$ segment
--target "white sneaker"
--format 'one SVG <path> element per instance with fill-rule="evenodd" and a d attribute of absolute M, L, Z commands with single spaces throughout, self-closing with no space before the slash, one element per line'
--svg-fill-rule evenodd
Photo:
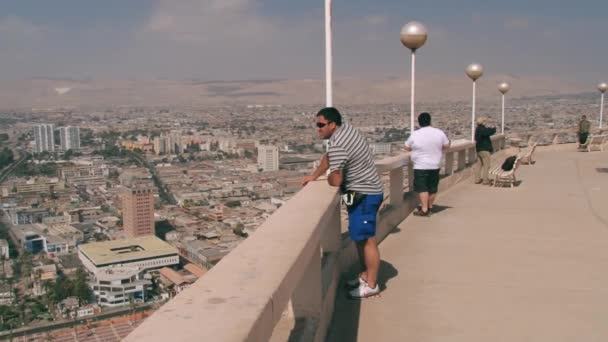
<path fill-rule="evenodd" d="M 365 280 L 364 280 L 359 276 L 360 277 L 346 281 L 346 286 L 349 288 L 354 289 L 352 288 L 357 288 L 361 285 L 363 284 L 367 284 Z"/>
<path fill-rule="evenodd" d="M 366 283 L 360 285 L 360 286 L 349 292 L 350 297 L 354 299 L 359 299 L 371 297 L 378 295 L 380 291 L 378 284 L 373 288 L 369 287 L 370 286 Z"/>

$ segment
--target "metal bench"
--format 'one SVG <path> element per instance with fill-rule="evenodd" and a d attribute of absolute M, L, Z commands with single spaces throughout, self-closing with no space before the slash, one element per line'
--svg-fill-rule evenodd
<path fill-rule="evenodd" d="M 604 146 L 608 140 L 608 135 L 589 135 L 586 142 L 585 143 L 581 145 L 581 149 L 588 151 L 586 152 L 597 151 L 604 151 Z"/>
<path fill-rule="evenodd" d="M 519 158 L 521 163 L 524 164 L 532 165 L 534 163 L 533 156 L 534 153 L 538 143 L 534 143 L 532 146 L 521 152 L 520 151 Z"/>
<path fill-rule="evenodd" d="M 512 188 L 517 180 L 515 174 L 518 167 L 521 163 L 521 157 L 518 156 L 515 161 L 512 169 L 508 171 L 502 170 L 501 165 L 491 171 L 491 173 L 494 178 L 494 187 L 507 185 Z"/>

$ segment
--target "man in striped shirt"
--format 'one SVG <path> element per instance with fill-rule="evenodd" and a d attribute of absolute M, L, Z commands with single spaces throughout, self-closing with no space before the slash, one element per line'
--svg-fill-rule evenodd
<path fill-rule="evenodd" d="M 349 234 L 352 240 L 356 242 L 360 262 L 363 270 L 357 278 L 347 282 L 347 286 L 351 287 L 350 296 L 354 298 L 365 298 L 379 294 L 377 278 L 380 261 L 380 257 L 375 236 L 376 232 L 376 219 L 378 211 L 383 199 L 383 187 L 376 169 L 371 150 L 366 140 L 360 132 L 348 124 L 342 122 L 341 114 L 334 108 L 328 107 L 317 112 L 316 125 L 320 138 L 329 140 L 329 147 L 327 153 L 322 157 L 319 167 L 309 176 L 303 177 L 303 185 L 315 180 L 329 169 L 328 183 L 332 186 L 340 187 L 346 205 L 349 218 Z"/>

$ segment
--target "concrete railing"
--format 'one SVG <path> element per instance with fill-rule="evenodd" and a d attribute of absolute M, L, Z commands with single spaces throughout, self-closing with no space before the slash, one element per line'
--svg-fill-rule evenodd
<path fill-rule="evenodd" d="M 540 143 L 543 145 L 554 145 L 577 142 L 578 138 L 575 129 L 563 129 L 561 130 L 554 130 L 534 131 L 523 133 L 512 133 L 508 135 L 507 139 L 519 143 L 525 147 L 534 143 Z M 599 135 L 602 134 L 608 134 L 608 129 L 604 128 L 603 129 L 593 128 L 591 134 Z"/>
<path fill-rule="evenodd" d="M 281 341 L 287 339 L 305 341 L 324 341 L 333 313 L 336 292 L 341 273 L 356 262 L 356 248 L 350 240 L 341 236 L 340 198 L 337 189 L 329 186 L 325 181 L 315 181 L 306 186 L 276 212 L 249 238 L 244 241 L 201 279 L 163 306 L 128 336 L 124 341 Z M 413 175 L 408 153 L 376 162 L 380 174 L 388 174 L 389 192 L 386 205 L 379 215 L 377 226 L 377 237 L 381 242 L 418 204 L 412 193 L 403 191 L 412 183 Z M 471 167 L 476 161 L 475 145 L 471 142 L 462 142 L 446 151 L 440 186 L 442 190 L 470 176 Z M 497 136 L 492 139 L 497 151 L 505 147 L 505 136 Z M 286 321 L 295 322 L 295 326 L 280 331 L 276 324 Z"/>

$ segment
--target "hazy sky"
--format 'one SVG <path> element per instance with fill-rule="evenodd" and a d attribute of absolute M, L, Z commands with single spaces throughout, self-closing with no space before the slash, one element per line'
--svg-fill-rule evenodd
<path fill-rule="evenodd" d="M 321 78 L 324 70 L 323 0 L 52 0 L 1 0 L 0 5 L 0 80 L 23 79 L 35 77 L 177 79 L 232 80 L 238 79 Z M 401 25 L 411 20 L 418 20 L 426 24 L 430 32 L 428 43 L 419 52 L 419 72 L 426 75 L 461 74 L 469 62 L 477 61 L 485 65 L 487 73 L 553 75 L 563 78 L 594 83 L 608 78 L 608 42 L 607 35 L 608 1 L 516 0 L 505 1 L 441 0 L 334 0 L 335 64 L 336 77 L 409 77 L 409 52 L 398 42 Z"/>

